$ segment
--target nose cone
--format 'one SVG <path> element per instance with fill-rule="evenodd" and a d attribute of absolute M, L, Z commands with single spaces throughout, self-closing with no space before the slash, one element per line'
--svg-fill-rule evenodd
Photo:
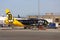
<path fill-rule="evenodd" d="M 10 13 L 10 11 L 11 10 L 7 9 L 5 10 L 6 14 Z"/>

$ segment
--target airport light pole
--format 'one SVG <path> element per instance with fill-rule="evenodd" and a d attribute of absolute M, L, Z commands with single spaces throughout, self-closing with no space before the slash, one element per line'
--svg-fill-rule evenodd
<path fill-rule="evenodd" d="M 40 0 L 38 0 L 38 19 L 40 15 Z"/>

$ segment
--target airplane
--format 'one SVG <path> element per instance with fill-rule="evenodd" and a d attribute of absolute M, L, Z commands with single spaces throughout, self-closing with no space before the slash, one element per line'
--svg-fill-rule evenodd
<path fill-rule="evenodd" d="M 5 24 L 9 26 L 12 25 L 22 27 L 24 27 L 24 24 L 23 24 L 15 18 L 13 17 L 9 9 L 6 9 L 5 11 L 7 16 L 5 17 L 0 17 L 0 22 L 0 26 L 4 26 L 2 25 L 1 24 Z"/>
<path fill-rule="evenodd" d="M 4 24 L 10 27 L 10 26 L 14 26 L 15 28 L 15 26 L 19 27 L 17 26 L 21 27 L 26 28 L 26 25 L 32 25 L 33 27 L 33 24 L 37 24 L 42 22 L 37 22 L 41 20 L 42 21 L 44 21 L 43 25 L 45 25 L 45 21 L 47 24 L 47 21 L 42 19 L 33 19 L 23 20 L 19 20 L 15 18 L 14 18 L 9 9 L 6 9 L 5 11 L 7 16 L 5 17 L 0 17 L 0 26 L 3 26 L 5 25 Z M 2 24 L 3 24 L 3 25 L 2 25 Z"/>

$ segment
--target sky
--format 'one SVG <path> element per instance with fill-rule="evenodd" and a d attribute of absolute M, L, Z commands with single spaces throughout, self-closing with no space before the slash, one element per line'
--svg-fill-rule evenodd
<path fill-rule="evenodd" d="M 41 14 L 44 14 L 48 12 L 48 13 L 51 12 L 55 14 L 56 16 L 57 14 L 60 15 L 60 0 L 40 0 L 40 10 Z"/>
<path fill-rule="evenodd" d="M 19 14 L 20 16 L 24 17 L 29 15 L 44 15 L 45 13 L 50 12 L 54 13 L 54 14 L 58 14 L 59 15 L 60 12 L 60 0 L 39 0 L 39 7 L 38 7 L 38 0 L 0 0 L 0 15 L 5 15 L 5 9 L 7 9 L 7 8 L 10 9 L 11 13 L 13 14 L 13 16 L 17 16 Z M 39 11 L 38 10 L 39 9 Z M 39 12 L 39 13 L 38 13 Z"/>

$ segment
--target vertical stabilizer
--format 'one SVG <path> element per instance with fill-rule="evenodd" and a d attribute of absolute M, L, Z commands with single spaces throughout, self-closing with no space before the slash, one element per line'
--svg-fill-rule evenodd
<path fill-rule="evenodd" d="M 6 9 L 5 11 L 7 16 L 5 22 L 6 24 L 10 24 L 10 23 L 17 26 L 23 27 L 24 25 L 20 22 L 14 18 L 13 17 L 9 9 Z"/>

